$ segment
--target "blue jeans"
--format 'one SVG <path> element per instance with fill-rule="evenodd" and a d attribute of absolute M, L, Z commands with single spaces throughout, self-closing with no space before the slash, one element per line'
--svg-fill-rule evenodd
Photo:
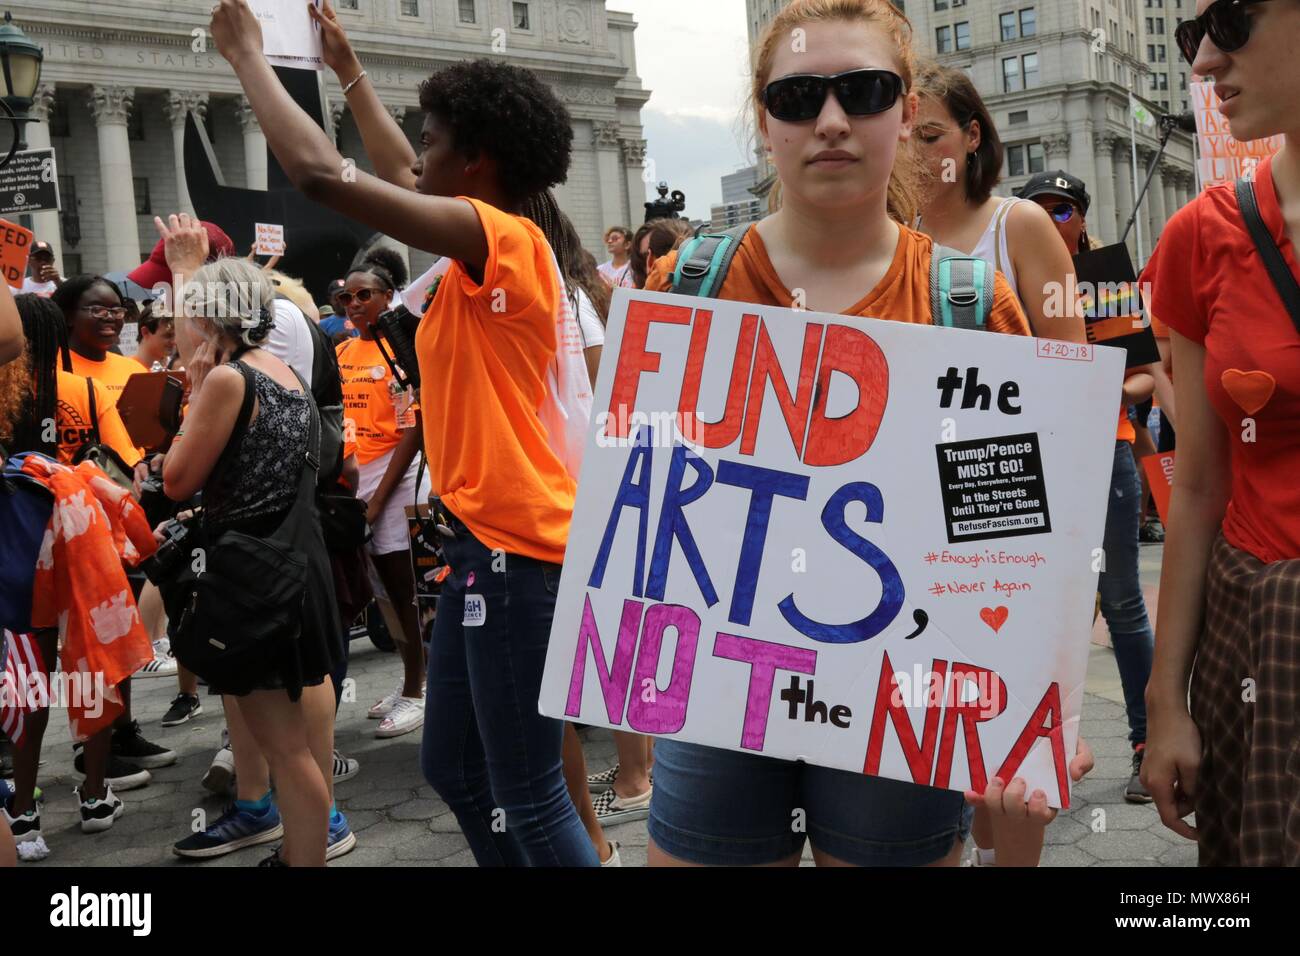
<path fill-rule="evenodd" d="M 1138 560 L 1139 550 L 1138 535 L 1141 506 L 1141 484 L 1130 443 L 1117 440 L 1104 536 L 1104 568 L 1099 577 L 1100 608 L 1108 626 L 1121 680 L 1130 730 L 1130 742 L 1135 746 L 1146 742 L 1145 690 L 1151 673 L 1154 639 L 1140 583 Z"/>
<path fill-rule="evenodd" d="M 563 722 L 539 714 L 538 703 L 561 566 L 511 554 L 493 555 L 458 519 L 448 518 L 456 538 L 443 540 L 444 555 L 452 570 L 441 586 L 429 649 L 425 717 L 421 755 L 423 775 L 454 812 L 479 866 L 599 866 L 599 860 L 566 789 L 561 760 Z"/>

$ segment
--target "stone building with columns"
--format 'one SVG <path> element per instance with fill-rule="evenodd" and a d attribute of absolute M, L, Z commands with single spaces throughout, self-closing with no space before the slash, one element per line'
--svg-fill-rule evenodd
<path fill-rule="evenodd" d="M 226 184 L 265 189 L 267 174 L 266 142 L 231 70 L 206 36 L 209 0 L 110 0 L 92 5 L 83 0 L 16 0 L 8 5 L 18 26 L 45 50 L 42 78 L 26 137 L 30 148 L 53 146 L 56 154 L 62 210 L 32 214 L 33 231 L 54 246 L 61 273 L 128 271 L 144 258 L 157 240 L 152 217 L 191 208 L 186 191 L 182 155 L 184 120 L 189 109 L 201 115 Z M 335 0 L 334 6 L 382 100 L 415 143 L 423 119 L 418 108 L 418 84 L 431 73 L 458 60 L 487 56 L 534 69 L 556 92 L 572 113 L 575 138 L 568 182 L 555 191 L 589 249 L 601 256 L 604 226 L 633 221 L 645 198 L 641 176 L 645 147 L 639 111 L 649 97 L 637 74 L 632 16 L 606 9 L 602 0 Z M 331 71 L 323 72 L 336 138 L 343 155 L 369 170 L 358 132 Z M 429 265 L 429 255 L 411 250 L 410 265 L 418 272 Z M 253 237 L 232 236 L 238 247 L 247 248 Z"/>
<path fill-rule="evenodd" d="M 1172 34 L 1178 19 L 1191 16 L 1192 0 L 895 0 L 912 23 L 917 53 L 967 71 L 989 109 L 1007 151 L 1002 180 L 995 192 L 1006 197 L 1043 169 L 1063 168 L 1085 181 L 1093 200 L 1087 219 L 1089 234 L 1107 244 L 1117 242 L 1134 208 L 1133 148 L 1136 144 L 1139 191 L 1159 144 L 1159 129 L 1136 127 L 1136 137 L 1129 132 L 1129 91 L 1140 97 L 1151 113 L 1185 110 L 1187 68 L 1179 65 Z M 1169 217 L 1197 193 L 1193 137 L 1175 132 L 1158 166 L 1141 209 L 1142 243 L 1139 249 L 1135 227 L 1127 239 L 1136 265 L 1144 264 Z M 751 48 L 784 0 L 746 0 Z"/>

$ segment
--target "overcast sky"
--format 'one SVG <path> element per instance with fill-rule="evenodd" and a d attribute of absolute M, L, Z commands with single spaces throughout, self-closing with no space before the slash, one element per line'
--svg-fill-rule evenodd
<path fill-rule="evenodd" d="M 687 216 L 708 220 L 711 204 L 721 202 L 720 177 L 753 162 L 741 116 L 744 105 L 748 63 L 748 43 L 744 0 L 607 0 L 608 9 L 631 12 L 638 22 L 635 39 L 638 70 L 643 86 L 653 94 L 642 112 L 648 159 L 655 161 L 654 175 L 687 194 Z"/>

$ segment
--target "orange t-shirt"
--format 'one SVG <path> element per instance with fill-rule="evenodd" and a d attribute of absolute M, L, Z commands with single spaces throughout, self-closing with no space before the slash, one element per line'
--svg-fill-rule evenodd
<path fill-rule="evenodd" d="M 404 427 L 399 427 L 396 403 L 404 398 L 405 390 L 393 391 L 395 380 L 376 342 L 353 337 L 336 347 L 343 388 L 345 456 L 355 453 L 359 464 L 365 464 L 381 457 L 398 445 Z M 408 414 L 413 427 L 416 405 L 410 401 Z"/>
<path fill-rule="evenodd" d="M 420 362 L 424 444 L 434 491 L 486 547 L 554 563 L 563 561 L 577 485 L 551 448 L 538 412 L 545 394 L 546 371 L 556 352 L 556 313 L 561 295 L 552 253 L 540 229 L 529 220 L 509 214 L 477 200 L 469 199 L 483 224 L 489 252 L 481 283 L 473 281 L 461 262 L 453 262 L 439 284 L 417 332 L 416 347 Z"/>
<path fill-rule="evenodd" d="M 1266 563 L 1300 558 L 1300 392 L 1300 337 L 1258 253 L 1241 216 L 1232 183 L 1209 187 L 1170 219 L 1140 280 L 1153 288 L 1151 308 L 1169 328 L 1205 348 L 1204 387 L 1223 428 L 1229 451 L 1231 489 L 1222 529 L 1227 542 Z M 1255 189 L 1260 213 L 1292 273 L 1300 277 L 1300 252 L 1287 233 L 1268 158 L 1256 170 Z"/>
<path fill-rule="evenodd" d="M 921 324 L 931 324 L 929 273 L 933 243 L 929 236 L 900 225 L 900 236 L 892 263 L 878 285 L 842 314 Z M 751 228 L 745 235 L 716 298 L 793 308 L 794 297 L 776 273 L 757 228 Z M 996 275 L 993 310 L 988 320 L 989 331 L 1030 336 L 1030 328 L 1018 301 L 1002 274 Z M 645 286 L 648 291 L 671 291 L 671 274 L 676 265 L 677 252 L 673 251 L 657 260 Z"/>
<path fill-rule="evenodd" d="M 72 372 L 78 376 L 94 378 L 104 386 L 111 402 L 115 406 L 130 376 L 142 373 L 141 364 L 133 359 L 111 352 L 107 353 L 102 361 L 92 361 L 71 350 Z"/>
<path fill-rule="evenodd" d="M 128 465 L 132 466 L 140 460 L 141 454 L 133 445 L 115 405 L 103 383 L 58 369 L 56 385 L 56 426 L 58 434 L 59 461 L 71 465 L 75 452 L 94 436 L 89 403 L 89 389 L 94 384 L 100 441 L 118 453 Z"/>

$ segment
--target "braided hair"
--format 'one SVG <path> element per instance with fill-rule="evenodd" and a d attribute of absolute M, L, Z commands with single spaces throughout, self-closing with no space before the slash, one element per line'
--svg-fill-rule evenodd
<path fill-rule="evenodd" d="M 37 451 L 55 458 L 58 452 L 57 433 L 51 441 L 46 439 L 55 432 L 47 424 L 55 421 L 57 412 L 57 373 L 60 367 L 70 371 L 70 357 L 68 353 L 68 331 L 62 310 L 52 300 L 32 294 L 21 294 L 14 297 L 26 341 L 25 353 L 30 377 L 30 389 L 20 407 L 9 436 L 11 446 L 18 451 Z"/>
<path fill-rule="evenodd" d="M 593 256 L 584 249 L 577 231 L 569 217 L 560 209 L 552 192 L 548 189 L 532 196 L 524 202 L 523 214 L 541 229 L 553 251 L 566 287 L 566 292 L 576 316 L 578 308 L 577 295 L 579 288 L 587 295 L 603 323 L 607 320 L 611 292 L 600 276 Z"/>

